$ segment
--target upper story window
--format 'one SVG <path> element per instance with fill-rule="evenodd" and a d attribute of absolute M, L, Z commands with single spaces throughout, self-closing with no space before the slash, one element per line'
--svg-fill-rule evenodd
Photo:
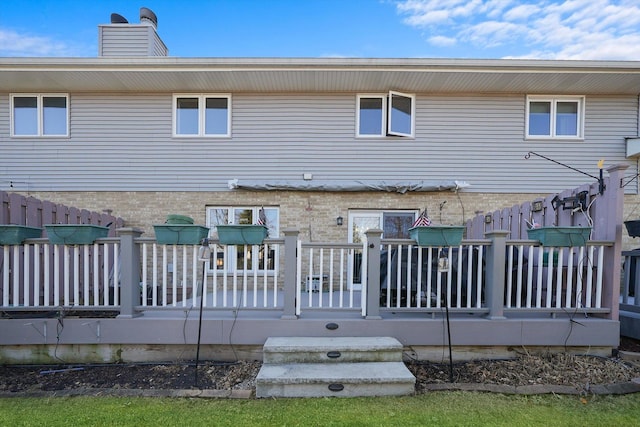
<path fill-rule="evenodd" d="M 48 136 L 65 137 L 69 135 L 69 120 L 68 95 L 54 94 L 13 94 L 10 96 L 11 102 L 11 136 Z"/>
<path fill-rule="evenodd" d="M 357 136 L 364 137 L 401 136 L 413 137 L 414 133 L 415 109 L 415 96 L 392 91 L 387 94 L 358 95 L 357 100 Z"/>
<path fill-rule="evenodd" d="M 529 96 L 527 99 L 526 132 L 527 138 L 547 138 L 570 139 L 582 139 L 584 127 L 584 97 L 563 97 Z"/>
<path fill-rule="evenodd" d="M 184 95 L 174 95 L 173 111 L 174 113 L 174 136 L 195 137 L 230 137 L 231 103 L 231 95 L 200 95 L 186 94 Z"/>

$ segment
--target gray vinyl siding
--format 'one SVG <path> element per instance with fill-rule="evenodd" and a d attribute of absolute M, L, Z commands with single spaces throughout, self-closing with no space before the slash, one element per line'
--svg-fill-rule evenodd
<path fill-rule="evenodd" d="M 356 94 L 232 94 L 232 138 L 172 138 L 172 94 L 116 94 L 70 93 L 70 138 L 9 138 L 9 94 L 0 94 L 0 179 L 5 190 L 9 181 L 24 183 L 19 190 L 47 191 L 226 191 L 229 179 L 300 180 L 303 173 L 312 173 L 317 180 L 461 180 L 472 184 L 466 191 L 476 192 L 535 193 L 557 191 L 578 186 L 592 179 L 537 157 L 524 158 L 528 151 L 534 151 L 595 175 L 597 160 L 605 158 L 607 167 L 624 161 L 631 165 L 630 175 L 636 174 L 635 161 L 625 160 L 624 137 L 637 135 L 638 102 L 635 97 L 586 97 L 585 141 L 529 141 L 524 139 L 526 95 L 445 95 L 417 94 L 415 138 L 356 138 Z"/>
<path fill-rule="evenodd" d="M 152 26 L 148 25 L 119 25 L 109 26 L 99 26 L 99 56 L 166 56 L 168 52 L 166 47 Z"/>

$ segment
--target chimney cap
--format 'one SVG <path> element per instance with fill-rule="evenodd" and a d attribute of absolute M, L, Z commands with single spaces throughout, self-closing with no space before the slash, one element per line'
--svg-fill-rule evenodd
<path fill-rule="evenodd" d="M 110 19 L 112 24 L 128 24 L 128 20 L 124 17 L 121 15 L 116 13 L 112 13 L 111 15 L 111 19 Z"/>
<path fill-rule="evenodd" d="M 155 13 L 150 9 L 145 7 L 141 7 L 140 10 L 140 18 L 141 22 L 145 21 L 149 21 L 155 26 L 157 26 L 157 17 Z"/>

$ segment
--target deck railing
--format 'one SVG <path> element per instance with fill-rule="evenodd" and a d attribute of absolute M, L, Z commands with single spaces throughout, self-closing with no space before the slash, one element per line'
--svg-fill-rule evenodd
<path fill-rule="evenodd" d="M 341 309 L 363 311 L 362 298 L 362 284 L 367 282 L 366 272 L 362 274 L 363 269 L 366 270 L 366 257 L 362 255 L 367 250 L 363 244 L 304 243 L 298 240 L 296 253 L 298 253 L 296 268 L 296 315 L 300 315 L 303 310 L 324 309 Z"/>
<path fill-rule="evenodd" d="M 485 311 L 482 302 L 486 284 L 484 270 L 486 246 L 491 243 L 487 241 L 466 241 L 461 245 L 453 247 L 418 247 L 413 240 L 384 240 L 381 261 L 381 293 L 380 300 L 382 309 L 427 311 L 444 307 L 469 311 Z"/>
<path fill-rule="evenodd" d="M 485 240 L 463 240 L 461 245 L 453 247 L 418 247 L 413 240 L 381 239 L 381 230 L 368 230 L 364 243 L 302 243 L 296 230 L 285 230 L 283 239 L 267 239 L 263 245 L 237 246 L 234 251 L 212 239 L 204 256 L 201 245 L 161 245 L 133 229 L 119 229 L 120 237 L 99 239 L 92 245 L 52 245 L 45 239 L 30 239 L 20 245 L 4 246 L 2 250 L 1 296 L 2 310 L 118 310 L 121 316 L 133 316 L 142 311 L 202 306 L 205 310 L 256 309 L 281 311 L 284 317 L 298 317 L 311 310 L 339 310 L 360 313 L 367 318 L 379 318 L 383 312 L 407 311 L 437 313 L 445 307 L 454 311 L 503 318 L 507 313 L 526 312 L 551 313 L 611 313 L 605 296 L 618 291 L 607 287 L 604 278 L 612 267 L 606 263 L 606 251 L 613 249 L 613 242 L 590 241 L 586 246 L 570 248 L 541 247 L 535 240 L 506 240 L 507 231 L 490 231 Z M 625 289 L 626 303 L 638 290 Z"/>
<path fill-rule="evenodd" d="M 505 309 L 553 312 L 563 311 L 598 312 L 607 311 L 603 306 L 603 290 L 604 258 L 605 250 L 612 244 L 601 242 L 589 242 L 586 246 L 565 248 L 559 247 L 545 247 L 534 245 L 529 241 L 509 241 L 507 251 L 507 284 Z"/>
<path fill-rule="evenodd" d="M 258 245 L 239 245 L 237 249 L 242 264 L 237 268 L 223 267 L 232 265 L 229 251 L 212 239 L 205 259 L 200 245 L 159 245 L 152 239 L 137 239 L 141 249 L 141 279 L 142 307 L 183 307 L 199 305 L 201 295 L 203 308 L 249 308 L 274 309 L 282 307 L 278 282 L 278 263 L 274 263 L 273 269 L 264 268 L 264 263 L 250 263 L 251 254 L 259 253 Z M 271 250 L 278 256 L 283 240 L 272 239 L 261 247 L 263 253 L 267 253 Z M 221 260 L 221 265 L 216 264 Z"/>
<path fill-rule="evenodd" d="M 120 258 L 119 253 L 119 238 L 102 238 L 92 244 L 67 246 L 50 244 L 48 239 L 31 239 L 20 245 L 2 246 L 1 281 L 2 309 L 49 310 L 61 307 L 73 307 L 78 309 L 99 310 L 117 310 L 120 304 L 118 293 L 114 291 L 117 287 Z"/>

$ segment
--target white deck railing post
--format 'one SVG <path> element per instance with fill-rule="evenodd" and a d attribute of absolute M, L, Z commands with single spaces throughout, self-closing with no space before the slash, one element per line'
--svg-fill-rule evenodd
<path fill-rule="evenodd" d="M 492 320 L 501 319 L 505 319 L 504 312 L 505 284 L 506 244 L 506 237 L 510 232 L 506 230 L 493 230 L 484 235 L 492 241 L 491 245 L 487 248 L 486 265 L 486 303 L 489 309 L 489 312 L 486 317 Z"/>
<path fill-rule="evenodd" d="M 297 271 L 297 257 L 302 255 L 297 253 L 299 230 L 295 229 L 283 229 L 285 243 L 284 282 L 284 295 L 282 319 L 297 319 L 296 310 Z"/>
<path fill-rule="evenodd" d="M 122 228 L 117 230 L 121 242 L 120 246 L 121 250 L 121 275 L 120 290 L 121 294 L 120 301 L 120 311 L 119 318 L 132 318 L 141 315 L 134 308 L 141 304 L 140 295 L 140 250 L 134 239 L 141 235 L 143 231 L 132 228 Z M 114 274 L 114 297 L 118 290 L 117 271 Z"/>
<path fill-rule="evenodd" d="M 383 231 L 378 229 L 371 229 L 366 232 L 367 244 L 365 256 L 367 257 L 367 281 L 361 285 L 366 287 L 366 300 L 362 300 L 362 304 L 366 304 L 365 312 L 366 314 L 365 319 L 381 319 L 380 312 L 380 268 L 381 246 L 381 238 Z"/>

